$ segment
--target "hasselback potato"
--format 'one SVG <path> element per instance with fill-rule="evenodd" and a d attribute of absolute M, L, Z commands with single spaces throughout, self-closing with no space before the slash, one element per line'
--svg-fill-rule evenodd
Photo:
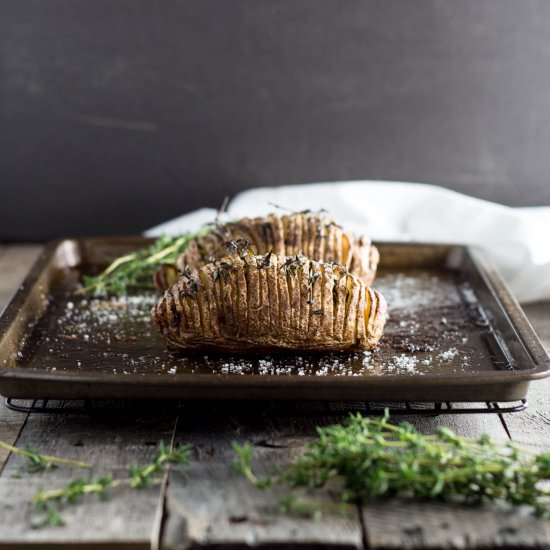
<path fill-rule="evenodd" d="M 152 317 L 168 347 L 172 349 L 195 348 L 228 351 L 299 349 L 304 350 L 362 350 L 374 348 L 381 336 L 385 321 L 386 305 L 382 296 L 342 266 L 328 262 L 315 261 L 300 255 L 283 256 L 272 253 L 257 255 L 242 251 L 193 269 L 187 266 L 178 282 L 166 291 L 152 311 Z"/>
<path fill-rule="evenodd" d="M 243 244 L 257 254 L 265 254 L 272 251 L 274 255 L 287 256 L 302 254 L 311 259 L 343 265 L 348 271 L 361 279 L 369 286 L 374 280 L 379 259 L 379 252 L 364 235 L 357 238 L 345 232 L 331 217 L 323 213 L 300 212 L 281 216 L 271 214 L 265 217 L 247 218 L 214 227 L 212 231 L 191 241 L 187 249 L 178 260 L 178 269 L 183 270 L 186 266 L 196 268 L 227 255 L 229 246 Z M 155 277 L 155 285 L 163 291 L 176 282 L 178 276 L 175 267 L 166 265 L 158 271 Z"/>

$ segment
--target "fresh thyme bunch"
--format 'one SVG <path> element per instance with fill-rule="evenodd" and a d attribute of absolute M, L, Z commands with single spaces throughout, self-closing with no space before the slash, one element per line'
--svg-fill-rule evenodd
<path fill-rule="evenodd" d="M 397 496 L 421 499 L 456 500 L 471 503 L 486 501 L 503 500 L 513 505 L 527 505 L 539 516 L 548 515 L 547 492 L 539 485 L 550 478 L 550 453 L 535 454 L 518 448 L 512 442 L 504 444 L 492 441 L 485 435 L 478 439 L 461 438 L 447 428 L 439 428 L 436 435 L 424 436 L 408 423 L 390 424 L 387 412 L 383 418 L 367 418 L 360 415 L 351 415 L 344 423 L 318 429 L 318 439 L 306 447 L 304 454 L 295 458 L 291 464 L 274 476 L 260 479 L 253 472 L 251 466 L 253 455 L 251 446 L 232 444 L 237 454 L 236 469 L 260 489 L 276 485 L 284 485 L 294 488 L 320 488 L 332 480 L 340 481 L 342 502 L 358 502 L 382 497 Z"/>
<path fill-rule="evenodd" d="M 148 247 L 115 259 L 103 272 L 96 276 L 84 276 L 82 292 L 98 295 L 112 294 L 117 295 L 124 295 L 131 291 L 153 289 L 153 275 L 162 264 L 176 264 L 177 259 L 185 250 L 192 239 L 196 238 L 198 234 L 186 233 L 176 237 L 164 236 L 159 238 Z"/>

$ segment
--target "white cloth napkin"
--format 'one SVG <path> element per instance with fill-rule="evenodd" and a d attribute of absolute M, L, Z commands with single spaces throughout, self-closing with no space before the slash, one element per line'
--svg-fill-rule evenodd
<path fill-rule="evenodd" d="M 395 182 L 353 181 L 252 189 L 238 194 L 231 202 L 227 211 L 227 219 L 266 214 L 277 210 L 273 204 L 295 211 L 326 209 L 346 228 L 357 233 L 364 233 L 375 240 L 457 243 L 475 245 L 483 248 L 489 261 L 497 268 L 518 299 L 523 302 L 550 299 L 550 207 L 513 208 L 474 198 L 432 185 Z M 213 220 L 217 211 L 213 209 L 205 208 L 182 216 L 146 231 L 147 235 L 175 234 L 186 231 L 196 231 L 202 224 Z"/>

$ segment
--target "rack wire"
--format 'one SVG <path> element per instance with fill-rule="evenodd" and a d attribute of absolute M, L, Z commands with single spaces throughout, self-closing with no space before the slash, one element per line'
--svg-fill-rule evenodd
<path fill-rule="evenodd" d="M 364 401 L 342 402 L 310 401 L 280 401 L 272 402 L 237 401 L 215 402 L 177 401 L 113 401 L 91 400 L 24 400 L 6 397 L 5 406 L 12 411 L 28 414 L 111 414 L 115 413 L 124 414 L 143 413 L 145 408 L 173 408 L 177 410 L 184 408 L 197 408 L 214 405 L 218 408 L 249 410 L 252 408 L 259 409 L 277 410 L 277 414 L 324 415 L 340 415 L 352 412 L 368 415 L 382 415 L 386 409 L 392 415 L 420 415 L 425 416 L 475 414 L 504 414 L 521 412 L 527 408 L 527 399 L 504 403 L 490 402 L 469 403 L 439 402 L 376 402 Z"/>

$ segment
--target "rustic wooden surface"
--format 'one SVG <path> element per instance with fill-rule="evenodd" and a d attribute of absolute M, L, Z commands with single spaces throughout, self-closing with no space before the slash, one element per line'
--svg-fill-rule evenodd
<path fill-rule="evenodd" d="M 341 417 L 331 414 L 310 414 L 316 405 L 286 406 L 266 403 L 255 406 L 237 403 L 229 405 L 205 403 L 142 408 L 138 415 L 114 414 L 103 416 L 21 414 L 8 411 L 0 401 L 0 439 L 44 452 L 93 462 L 94 473 L 123 472 L 128 465 L 146 462 L 155 450 L 158 440 L 190 443 L 194 447 L 192 464 L 173 468 L 166 479 L 142 491 L 118 490 L 108 502 L 91 499 L 66 511 L 67 526 L 31 529 L 35 517 L 27 502 L 39 488 L 60 486 L 83 473 L 67 467 L 31 475 L 26 474 L 21 457 L 0 452 L 0 548 L 20 548 L 38 545 L 68 548 L 161 548 L 283 546 L 362 548 L 427 548 L 550 547 L 550 524 L 523 513 L 498 510 L 491 506 L 475 509 L 403 502 L 374 503 L 359 510 L 352 506 L 339 510 L 329 490 L 316 498 L 324 511 L 321 521 L 288 517 L 277 512 L 278 494 L 258 491 L 231 471 L 232 441 L 254 443 L 258 469 L 268 471 L 278 466 L 315 435 L 315 425 L 331 423 Z M 474 436 L 486 433 L 498 439 L 510 438 L 531 446 L 550 449 L 550 379 L 531 385 L 528 411 L 512 415 L 407 417 L 425 433 L 432 432 L 439 425 L 448 425 L 461 434 Z M 0 309 L 4 306 L 39 251 L 39 246 L 0 246 Z M 545 345 L 550 351 L 550 302 L 524 307 Z"/>

